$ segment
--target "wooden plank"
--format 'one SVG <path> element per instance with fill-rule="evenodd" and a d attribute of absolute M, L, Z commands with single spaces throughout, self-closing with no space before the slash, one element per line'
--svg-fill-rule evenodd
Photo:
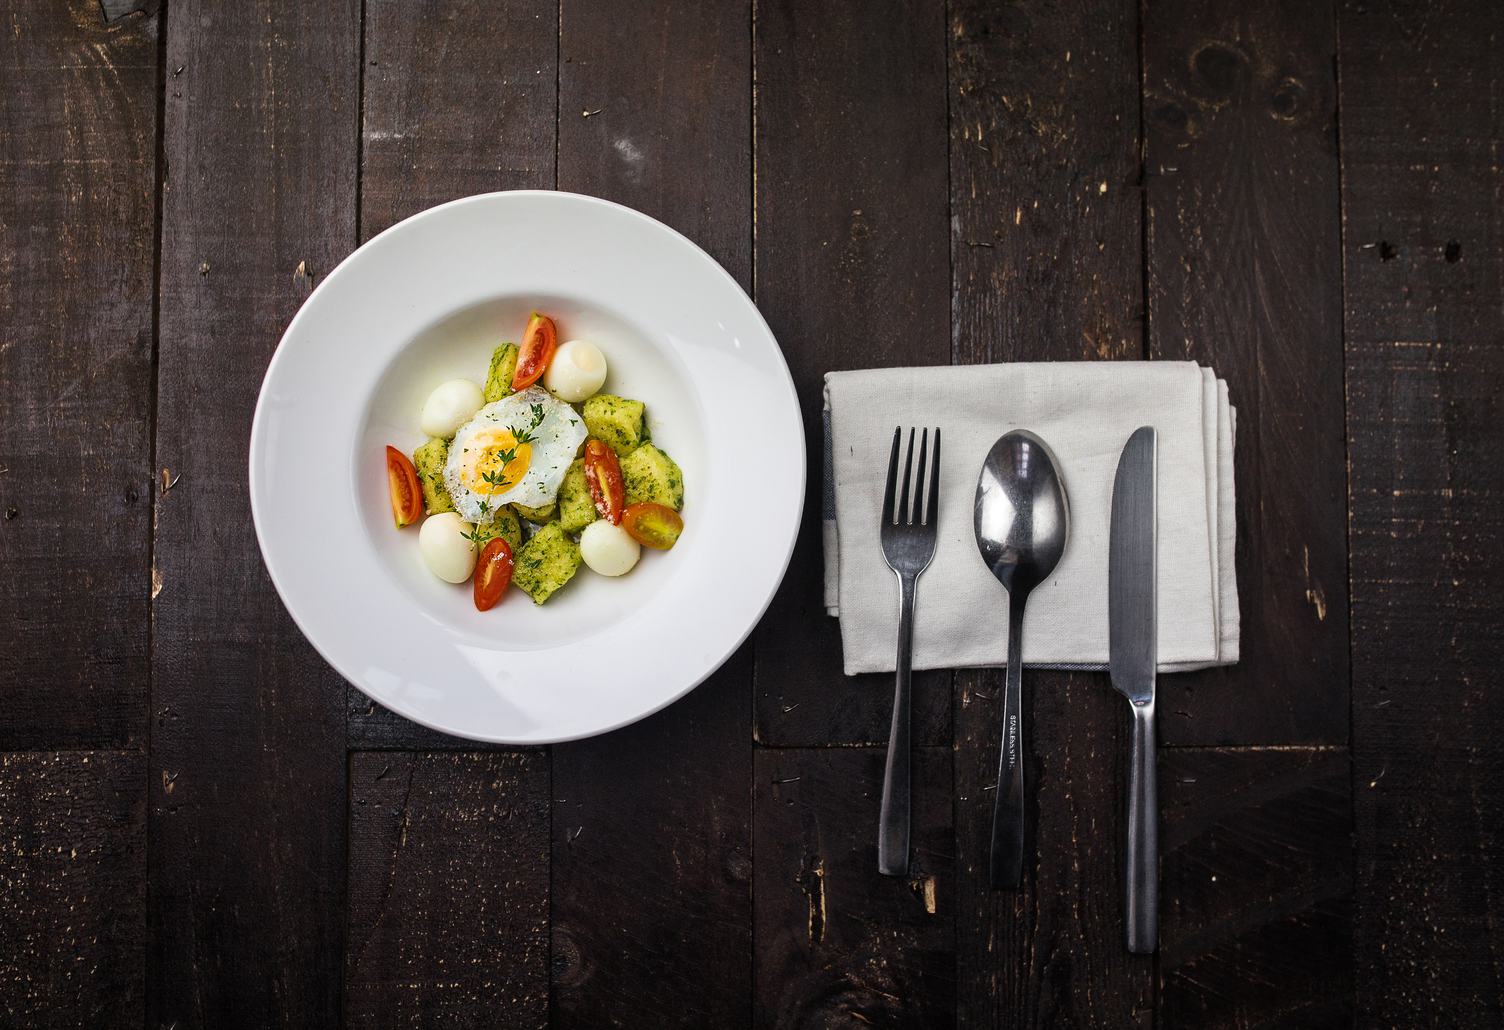
<path fill-rule="evenodd" d="M 750 657 L 744 650 L 721 672 L 663 713 L 608 736 L 553 748 L 553 993 L 557 1026 L 745 1027 L 751 1012 L 752 935 L 751 746 L 748 732 Z"/>
<path fill-rule="evenodd" d="M 957 362 L 1137 358 L 1143 355 L 1138 112 L 1138 6 L 1131 2 L 1055 6 L 965 2 L 951 4 L 950 63 L 954 355 Z M 1001 673 L 958 673 L 955 710 L 958 939 L 961 1023 L 975 1026 L 1070 1025 L 1106 1028 L 1152 1024 L 1152 962 L 1125 953 L 1120 861 L 1128 712 L 1103 675 L 1027 672 L 1024 686 L 1028 838 L 1025 883 L 1021 892 L 991 892 L 987 870 L 1000 734 Z"/>
<path fill-rule="evenodd" d="M 0 678 L 6 702 L 0 712 L 0 749 L 130 745 L 138 742 L 145 728 L 149 589 L 150 419 L 158 61 L 157 21 L 137 18 L 108 28 L 90 0 L 69 3 L 27 4 L 8 12 L 0 41 L 0 183 L 0 425 Z"/>
<path fill-rule="evenodd" d="M 265 575 L 249 519 L 244 458 L 254 402 L 273 347 L 314 280 L 346 254 L 356 237 L 359 2 L 286 6 L 264 2 L 196 7 L 169 4 L 165 146 L 167 166 L 161 243 L 158 456 L 177 484 L 157 497 L 155 635 L 150 766 L 150 928 L 148 1023 L 155 1025 L 332 1025 L 340 1019 L 345 858 L 345 687 L 293 627 Z"/>
<path fill-rule="evenodd" d="M 353 1027 L 411 1025 L 542 1027 L 548 1024 L 549 770 L 545 751 L 479 754 L 354 753 L 350 762 L 349 935 L 346 965 L 346 1024 Z"/>
<path fill-rule="evenodd" d="M 1352 1027 L 1352 881 L 1350 763 L 1346 749 L 1277 748 L 1164 750 L 1160 760 L 1161 836 L 1161 930 L 1159 1020 L 1163 1026 Z"/>
<path fill-rule="evenodd" d="M 1222 7 L 1176 0 L 1147 5 L 1144 28 L 1148 294 L 1151 355 L 1156 358 L 1199 361 L 1224 376 L 1239 414 L 1236 445 L 1237 564 L 1242 620 L 1240 664 L 1160 680 L 1161 737 L 1169 744 L 1347 743 L 1349 707 L 1343 392 L 1333 13 L 1327 2 L 1292 7 L 1269 0 Z"/>
<path fill-rule="evenodd" d="M 1359 1025 L 1412 1025 L 1441 1019 L 1459 1026 L 1504 1026 L 1504 908 L 1499 889 L 1504 819 L 1504 699 L 1495 687 L 1504 657 L 1504 559 L 1504 427 L 1498 398 L 1504 370 L 1504 182 L 1500 173 L 1503 7 L 1481 0 L 1443 5 L 1343 3 L 1339 13 L 1347 363 L 1353 663 L 1353 758 L 1357 842 L 1356 975 Z"/>
<path fill-rule="evenodd" d="M 750 4 L 745 0 L 709 5 L 687 0 L 591 1 L 561 8 L 558 183 L 559 189 L 591 193 L 638 209 L 673 226 L 706 250 L 746 289 L 750 290 L 752 173 Z"/>
<path fill-rule="evenodd" d="M 1127 766 L 1126 703 L 1097 675 L 1028 672 L 1025 676 L 1027 821 L 1025 881 L 1020 891 L 991 891 L 988 871 L 993 799 L 997 775 L 1002 676 L 994 672 L 958 673 L 955 761 L 958 976 L 965 988 L 959 997 L 960 1023 L 969 1026 L 1033 1026 L 1148 1027 L 1153 1025 L 1153 965 L 1150 957 L 1129 955 L 1125 949 L 1122 874 Z"/>
<path fill-rule="evenodd" d="M 145 902 L 145 759 L 139 751 L 74 751 L 0 754 L 0 895 L 0 1020 L 10 1027 L 141 1026 L 144 1002 Z"/>
<path fill-rule="evenodd" d="M 459 197 L 496 190 L 549 188 L 555 185 L 558 5 L 537 0 L 510 0 L 506 3 L 370 0 L 365 11 L 361 141 L 360 234 L 363 241 L 416 212 Z M 348 731 L 351 747 L 459 748 L 474 750 L 486 747 L 418 726 L 375 703 L 352 685 L 347 688 Z"/>
<path fill-rule="evenodd" d="M 785 581 L 756 635 L 756 732 L 758 741 L 775 746 L 887 741 L 893 690 L 891 676 L 842 677 L 839 626 L 824 614 L 821 553 L 822 383 L 826 371 L 864 367 L 949 364 L 945 72 L 945 5 L 939 0 L 911 0 L 885 5 L 881 14 L 858 0 L 822 4 L 758 3 L 755 23 L 756 297 L 789 361 L 805 420 L 808 482 L 802 528 Z M 913 736 L 919 744 L 950 740 L 950 675 L 940 670 L 914 677 Z"/>
<path fill-rule="evenodd" d="M 554 184 L 558 7 L 542 0 L 509 0 L 505 3 L 373 0 L 366 7 L 362 137 L 361 238 L 366 239 L 419 210 L 460 197 L 497 190 L 551 188 Z"/>
<path fill-rule="evenodd" d="M 751 1011 L 751 653 L 747 647 L 690 695 L 647 721 L 604 737 L 554 747 L 554 1020 L 561 1026 L 746 1026 Z M 675 227 L 706 249 L 746 288 L 751 268 L 750 11 L 747 3 L 615 1 L 564 4 L 561 18 L 558 186 L 628 204 Z"/>
<path fill-rule="evenodd" d="M 757 750 L 755 762 L 755 1023 L 760 1026 L 950 1026 L 956 1022 L 957 973 L 955 935 L 958 908 L 952 851 L 951 758 L 948 749 L 927 747 L 915 751 L 912 880 L 883 876 L 877 872 L 877 818 L 885 752 L 878 748 Z M 963 979 L 961 996 L 971 995 L 976 985 Z"/>

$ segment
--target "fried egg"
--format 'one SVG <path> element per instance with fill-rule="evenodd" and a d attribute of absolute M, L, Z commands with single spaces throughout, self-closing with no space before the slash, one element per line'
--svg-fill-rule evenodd
<path fill-rule="evenodd" d="M 450 446 L 444 472 L 444 481 L 455 508 L 464 519 L 474 522 L 489 521 L 501 505 L 514 503 L 529 507 L 543 507 L 554 501 L 562 480 L 588 433 L 582 418 L 576 411 L 537 386 L 482 407 L 471 420 L 458 429 Z"/>

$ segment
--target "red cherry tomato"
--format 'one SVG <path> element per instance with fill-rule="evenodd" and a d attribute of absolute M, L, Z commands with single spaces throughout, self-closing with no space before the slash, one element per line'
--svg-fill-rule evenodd
<path fill-rule="evenodd" d="M 627 507 L 622 514 L 621 526 L 630 536 L 642 545 L 653 549 L 666 550 L 673 547 L 683 530 L 684 523 L 679 513 L 666 506 L 650 502 L 641 502 Z"/>
<path fill-rule="evenodd" d="M 416 470 L 412 462 L 405 454 L 393 447 L 386 446 L 386 461 L 391 505 L 395 524 L 399 529 L 416 522 L 422 514 L 423 501 Z"/>
<path fill-rule="evenodd" d="M 475 607 L 480 611 L 489 610 L 500 600 L 512 578 L 514 569 L 514 559 L 512 549 L 506 540 L 496 536 L 485 544 L 478 558 L 473 581 Z"/>
<path fill-rule="evenodd" d="M 529 320 L 521 343 L 512 381 L 512 389 L 519 392 L 533 385 L 543 375 L 554 355 L 557 345 L 557 329 L 552 319 L 545 315 L 534 312 Z"/>
<path fill-rule="evenodd" d="M 615 453 L 609 446 L 599 439 L 591 438 L 586 443 L 584 458 L 584 468 L 587 481 L 595 506 L 600 516 L 613 524 L 620 524 L 625 506 L 625 489 L 620 464 Z"/>

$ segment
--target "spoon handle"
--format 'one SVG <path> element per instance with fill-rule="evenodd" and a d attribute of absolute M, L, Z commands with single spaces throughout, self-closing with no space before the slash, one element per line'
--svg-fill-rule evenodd
<path fill-rule="evenodd" d="M 911 827 L 911 707 L 910 694 L 914 606 L 917 577 L 899 576 L 901 594 L 895 691 L 881 802 L 878 849 L 880 874 L 908 877 Z"/>
<path fill-rule="evenodd" d="M 1024 848 L 1023 753 L 1024 743 L 1021 713 L 1022 631 L 1026 594 L 1010 595 L 1007 679 L 1004 697 L 998 780 L 995 794 L 990 859 L 990 882 L 993 889 L 1018 889 L 1021 885 Z"/>

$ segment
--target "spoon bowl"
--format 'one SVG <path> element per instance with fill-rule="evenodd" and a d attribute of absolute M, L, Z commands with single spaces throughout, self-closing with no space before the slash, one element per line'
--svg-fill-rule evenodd
<path fill-rule="evenodd" d="M 1019 429 L 1002 436 L 989 451 L 980 474 L 974 508 L 975 535 L 984 562 L 1012 596 L 1019 590 L 1026 594 L 1044 581 L 1057 565 L 1064 552 L 1069 532 L 1068 499 L 1053 456 L 1039 436 Z"/>
<path fill-rule="evenodd" d="M 998 782 L 995 796 L 990 861 L 990 879 L 993 889 L 1016 889 L 1021 885 L 1024 850 L 1023 735 L 1021 722 L 1022 638 L 1024 611 L 1029 594 L 1052 573 L 1064 553 L 1069 533 L 1069 509 L 1066 491 L 1053 456 L 1041 438 L 1021 429 L 1002 436 L 991 448 L 980 473 L 974 505 L 974 530 L 982 559 L 1009 594 L 1008 668 L 1004 699 Z"/>

